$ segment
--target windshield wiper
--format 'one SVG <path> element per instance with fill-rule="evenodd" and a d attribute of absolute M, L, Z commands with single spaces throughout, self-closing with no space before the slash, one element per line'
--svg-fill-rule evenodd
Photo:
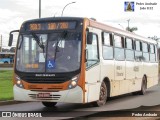
<path fill-rule="evenodd" d="M 59 52 L 58 47 L 60 46 L 58 46 L 60 41 L 63 39 L 65 39 L 67 37 L 68 33 L 67 31 L 63 31 L 63 33 L 62 34 L 58 36 L 58 40 L 57 40 L 56 44 L 55 48 L 56 46 L 55 51 L 55 56 L 54 54 L 55 58 L 54 56 L 54 62 L 56 60 L 57 52 Z"/>
<path fill-rule="evenodd" d="M 42 41 L 40 41 L 39 37 L 34 33 L 33 32 L 31 33 L 34 38 L 35 42 L 36 41 L 40 48 L 44 50 L 44 46 Z"/>

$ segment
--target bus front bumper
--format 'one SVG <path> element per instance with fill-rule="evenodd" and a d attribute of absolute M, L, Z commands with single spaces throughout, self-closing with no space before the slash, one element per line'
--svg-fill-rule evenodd
<path fill-rule="evenodd" d="M 20 88 L 15 85 L 14 85 L 13 89 L 14 93 L 14 100 L 21 101 L 39 101 L 52 102 L 56 102 L 73 103 L 83 103 L 83 93 L 82 89 L 78 86 L 75 87 L 75 88 L 62 91 L 56 92 L 50 92 L 34 91 L 28 90 Z"/>

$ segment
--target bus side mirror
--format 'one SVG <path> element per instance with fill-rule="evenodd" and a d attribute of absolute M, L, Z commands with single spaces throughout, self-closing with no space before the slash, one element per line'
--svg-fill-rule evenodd
<path fill-rule="evenodd" d="M 87 34 L 87 44 L 92 44 L 93 38 L 93 34 L 94 33 L 90 32 Z"/>
<path fill-rule="evenodd" d="M 9 37 L 9 41 L 8 46 L 12 46 L 13 38 L 13 34 L 11 33 L 15 32 L 19 32 L 19 30 L 14 30 L 10 32 Z"/>
<path fill-rule="evenodd" d="M 9 39 L 9 41 L 8 46 L 12 46 L 13 38 L 13 34 L 10 34 Z"/>

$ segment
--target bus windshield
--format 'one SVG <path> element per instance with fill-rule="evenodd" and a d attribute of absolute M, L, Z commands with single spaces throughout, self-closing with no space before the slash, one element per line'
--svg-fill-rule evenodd
<path fill-rule="evenodd" d="M 16 68 L 18 71 L 25 72 L 38 72 L 55 73 L 72 72 L 78 70 L 80 67 L 81 47 L 81 33 L 73 32 L 65 32 L 65 34 L 63 30 L 63 32 L 58 32 L 46 34 L 21 34 L 19 38 L 16 61 Z M 36 36 L 37 38 L 34 37 Z"/>

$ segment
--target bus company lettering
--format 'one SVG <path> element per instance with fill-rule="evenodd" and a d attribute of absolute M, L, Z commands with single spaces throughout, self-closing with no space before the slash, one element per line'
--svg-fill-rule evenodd
<path fill-rule="evenodd" d="M 122 66 L 117 66 L 116 69 L 118 70 L 122 70 Z"/>
<path fill-rule="evenodd" d="M 36 77 L 54 77 L 56 75 L 54 74 L 35 74 Z"/>
<path fill-rule="evenodd" d="M 119 76 L 123 76 L 123 73 L 116 72 L 116 75 Z"/>
<path fill-rule="evenodd" d="M 120 70 L 122 70 L 122 66 L 118 66 L 116 67 L 117 73 L 116 71 L 116 76 L 123 76 L 124 74 L 122 73 L 124 72 Z"/>

